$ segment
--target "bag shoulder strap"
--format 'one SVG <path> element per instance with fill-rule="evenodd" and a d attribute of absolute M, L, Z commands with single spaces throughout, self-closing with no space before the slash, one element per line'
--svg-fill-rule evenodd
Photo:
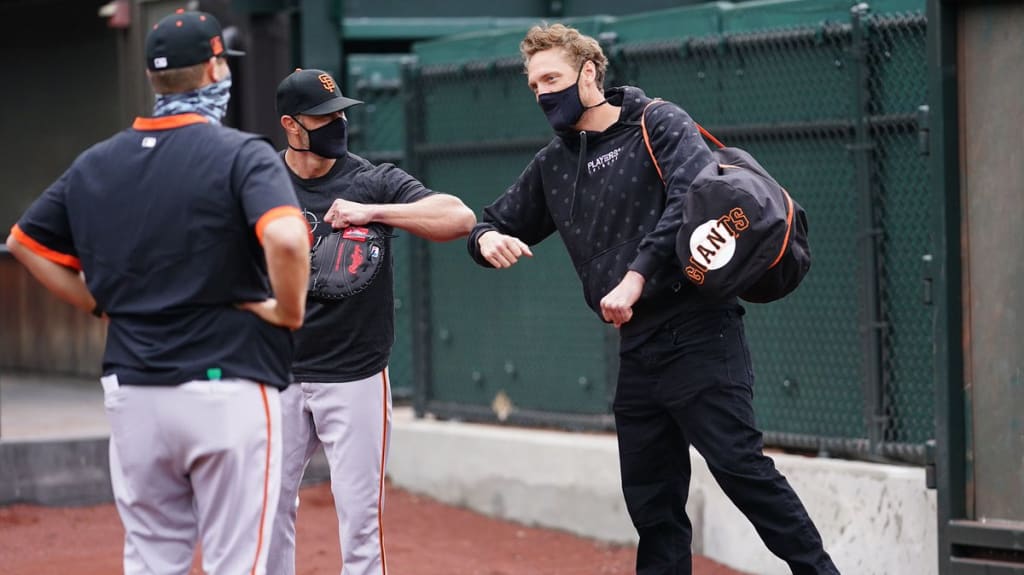
<path fill-rule="evenodd" d="M 649 134 L 646 125 L 646 118 L 647 110 L 653 105 L 664 101 L 659 98 L 655 98 L 646 105 L 641 115 L 641 128 L 644 141 L 647 150 L 653 162 L 660 179 L 665 183 L 665 178 L 658 162 L 651 144 Z M 697 123 L 694 122 L 700 133 L 719 148 L 725 148 L 724 144 L 722 143 L 709 132 Z"/>

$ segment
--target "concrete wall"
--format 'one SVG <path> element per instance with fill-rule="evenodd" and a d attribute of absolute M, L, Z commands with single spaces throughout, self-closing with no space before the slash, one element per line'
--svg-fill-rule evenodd
<path fill-rule="evenodd" d="M 388 472 L 396 486 L 495 516 L 534 525 L 551 527 L 612 542 L 635 543 L 635 534 L 628 519 L 620 491 L 616 442 L 612 435 L 570 433 L 422 420 L 400 413 L 396 417 Z M 929 575 L 937 572 L 936 505 L 935 492 L 926 490 L 924 469 L 777 454 L 774 458 L 779 469 L 788 477 L 821 531 L 827 547 L 842 572 L 863 575 Z M 717 487 L 701 457 L 694 452 L 691 494 L 688 509 L 694 528 L 694 552 L 747 572 L 770 575 L 789 573 L 787 567 L 763 546 L 752 527 Z"/>
<path fill-rule="evenodd" d="M 27 503 L 58 506 L 71 506 L 97 504 L 112 501 L 112 494 L 109 471 L 108 440 L 104 437 L 49 441 L 0 441 L 0 506 L 13 503 Z"/>

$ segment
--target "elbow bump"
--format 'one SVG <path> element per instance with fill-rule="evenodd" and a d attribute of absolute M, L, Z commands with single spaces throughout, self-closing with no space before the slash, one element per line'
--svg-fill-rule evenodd
<path fill-rule="evenodd" d="M 476 225 L 477 221 L 475 213 L 467 207 L 464 208 L 460 217 L 460 224 L 459 229 L 460 233 L 459 237 L 468 235 Z"/>
<path fill-rule="evenodd" d="M 467 236 L 476 224 L 476 215 L 467 207 L 461 206 L 457 209 L 449 210 L 444 214 L 440 224 L 427 236 L 434 241 L 446 242 Z"/>

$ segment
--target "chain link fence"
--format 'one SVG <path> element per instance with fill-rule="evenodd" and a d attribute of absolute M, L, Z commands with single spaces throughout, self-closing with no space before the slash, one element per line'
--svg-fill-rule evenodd
<path fill-rule="evenodd" d="M 787 299 L 767 305 L 748 305 L 747 328 L 757 375 L 756 409 L 768 443 L 776 446 L 868 458 L 882 457 L 922 463 L 925 441 L 933 437 L 932 336 L 924 283 L 929 264 L 931 207 L 924 201 L 927 169 L 919 144 L 926 93 L 925 21 L 923 10 L 871 12 L 862 5 L 819 21 L 746 29 L 724 25 L 715 8 L 700 7 L 700 18 L 688 18 L 689 34 L 673 38 L 663 17 L 625 19 L 621 36 L 613 20 L 595 23 L 610 59 L 608 85 L 635 84 L 652 96 L 675 101 L 726 144 L 746 148 L 800 201 L 809 213 L 813 266 L 803 286 Z M 463 245 L 420 245 L 412 260 L 409 297 L 419 298 L 408 327 L 416 334 L 412 352 L 418 409 L 442 416 L 607 429 L 616 368 L 615 331 L 600 326 L 585 306 L 562 243 L 553 238 L 539 246 L 533 259 L 505 272 L 486 271 L 470 264 Z M 409 65 L 401 82 L 405 124 L 404 167 L 435 189 L 460 196 L 478 213 L 508 185 L 550 137 L 550 130 L 527 88 L 518 57 L 512 54 L 469 61 L 454 50 L 451 64 Z M 394 97 L 366 93 L 366 99 Z"/>
<path fill-rule="evenodd" d="M 928 201 L 928 165 L 919 134 L 927 119 L 920 108 L 927 100 L 925 18 L 919 12 L 873 16 L 866 21 L 871 49 L 867 53 L 869 104 L 868 112 L 872 121 L 872 140 L 876 144 L 873 165 L 879 226 L 883 234 L 879 243 L 880 275 L 879 281 L 884 325 L 882 367 L 885 401 L 882 412 L 885 442 L 900 445 L 920 445 L 934 436 L 932 326 L 925 283 L 930 267 L 932 207 Z"/>

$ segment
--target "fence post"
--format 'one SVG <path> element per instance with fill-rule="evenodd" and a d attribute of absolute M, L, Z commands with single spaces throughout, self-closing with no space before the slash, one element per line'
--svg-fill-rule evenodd
<path fill-rule="evenodd" d="M 411 236 L 410 265 L 410 282 L 413 287 L 411 301 L 412 327 L 413 405 L 416 416 L 421 418 L 425 415 L 432 387 L 431 344 L 431 305 L 429 251 L 426 240 Z M 402 63 L 401 72 L 402 76 L 401 87 L 405 112 L 405 122 L 404 167 L 407 172 L 422 179 L 417 147 L 422 138 L 423 109 L 418 64 L 411 59 Z"/>
<path fill-rule="evenodd" d="M 344 56 L 342 52 L 342 12 L 340 0 L 300 0 L 300 60 L 303 68 L 318 68 L 328 71 L 336 80 L 344 81 Z"/>
<path fill-rule="evenodd" d="M 604 31 L 599 34 L 597 39 L 609 61 L 604 82 L 604 86 L 618 86 L 626 84 L 630 80 L 620 67 L 625 61 L 623 54 L 616 48 L 617 33 L 613 31 Z"/>
<path fill-rule="evenodd" d="M 854 77 L 854 144 L 849 148 L 853 155 L 861 225 L 861 232 L 858 239 L 862 271 L 860 296 L 861 302 L 860 332 L 862 345 L 863 379 L 865 419 L 871 455 L 880 455 L 887 425 L 885 406 L 884 371 L 882 363 L 882 331 L 886 325 L 882 317 L 881 309 L 879 252 L 883 231 L 879 222 L 877 190 L 875 183 L 875 144 L 869 123 L 871 70 L 869 61 L 870 39 L 867 24 L 870 8 L 865 2 L 851 7 L 852 25 L 852 53 Z"/>

